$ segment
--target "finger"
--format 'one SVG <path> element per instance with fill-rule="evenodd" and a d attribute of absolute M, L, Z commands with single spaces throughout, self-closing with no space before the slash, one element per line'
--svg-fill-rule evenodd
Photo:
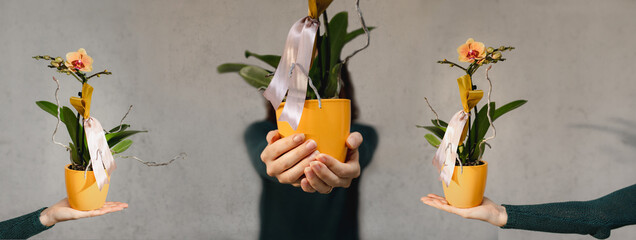
<path fill-rule="evenodd" d="M 440 201 L 444 204 L 448 204 L 447 200 L 443 197 L 439 196 L 435 194 L 429 194 L 428 196 L 432 198 Z"/>
<path fill-rule="evenodd" d="M 433 199 L 443 205 L 447 205 L 451 206 L 450 205 L 446 199 L 442 197 L 438 196 L 434 196 L 436 197 L 433 197 Z"/>
<path fill-rule="evenodd" d="M 312 168 L 306 168 L 305 171 L 305 175 L 311 187 L 313 188 L 320 193 L 324 194 L 329 193 L 332 189 L 332 187 L 323 182 L 321 179 L 317 177 L 311 169 Z"/>
<path fill-rule="evenodd" d="M 350 133 L 349 137 L 347 138 L 346 143 L 347 148 L 352 149 L 356 149 L 360 146 L 363 141 L 363 139 L 362 135 L 358 132 L 352 132 L 354 133 Z"/>
<path fill-rule="evenodd" d="M 306 157 L 295 165 L 279 174 L 277 177 L 280 183 L 287 184 L 294 183 L 299 184 L 299 180 L 304 173 L 304 169 L 310 165 L 310 162 L 314 161 L 316 156 L 320 153 L 317 151 L 315 151 L 310 155 Z M 281 159 L 274 161 L 274 163 L 281 160 Z"/>
<path fill-rule="evenodd" d="M 439 199 L 432 197 L 424 197 L 420 200 L 422 200 L 422 202 L 430 206 L 434 207 L 438 209 L 443 210 L 450 212 L 444 207 L 450 205 L 446 204 Z"/>
<path fill-rule="evenodd" d="M 310 166 L 313 171 L 317 176 L 319 178 L 328 185 L 334 187 L 345 187 L 345 188 L 349 187 L 351 181 L 350 177 L 349 179 L 341 178 L 339 177 L 330 170 L 327 166 L 322 163 L 317 161 L 310 162 Z"/>
<path fill-rule="evenodd" d="M 91 217 L 104 215 L 105 214 L 120 211 L 128 207 L 128 203 L 114 202 L 106 202 L 102 208 L 88 212 Z"/>
<path fill-rule="evenodd" d="M 280 135 L 278 131 L 279 130 L 273 130 L 269 132 L 268 133 L 266 137 L 266 138 L 268 145 L 271 144 L 279 139 L 280 139 Z"/>
<path fill-rule="evenodd" d="M 462 217 L 466 218 L 469 213 L 470 210 L 466 209 L 462 209 L 449 205 L 447 201 L 443 199 L 436 198 L 440 196 L 434 195 L 437 197 L 423 197 L 421 201 L 428 205 L 444 211 L 458 215 Z"/>
<path fill-rule="evenodd" d="M 316 190 L 312 187 L 307 179 L 308 178 L 302 178 L 300 182 L 301 187 L 305 192 L 312 193 L 316 192 Z"/>
<path fill-rule="evenodd" d="M 348 151 L 347 149 L 347 154 L 346 158 L 345 163 L 349 163 L 353 161 L 358 161 L 359 159 L 359 153 L 358 149 L 354 149 L 354 150 L 349 149 Z"/>
<path fill-rule="evenodd" d="M 276 141 L 267 146 L 263 151 L 261 155 L 261 158 L 264 162 L 271 161 L 301 144 L 302 144 L 305 138 L 304 134 L 300 133 L 301 134 L 295 134 L 289 137 L 283 138 Z"/>
<path fill-rule="evenodd" d="M 276 175 L 281 173 L 291 168 L 299 162 L 311 154 L 316 150 L 317 146 L 316 142 L 310 139 L 304 143 L 282 155 L 273 161 L 271 163 L 267 170 L 272 172 Z"/>
<path fill-rule="evenodd" d="M 119 202 L 107 202 L 103 205 L 105 206 L 112 207 L 120 207 L 127 208 L 128 206 L 128 204 L 127 203 Z"/>
<path fill-rule="evenodd" d="M 322 163 L 332 171 L 336 175 L 342 178 L 355 178 L 359 177 L 360 173 L 360 167 L 359 163 L 358 158 L 353 158 L 349 159 L 345 164 L 341 162 L 329 155 L 325 154 L 319 154 L 316 160 Z"/>

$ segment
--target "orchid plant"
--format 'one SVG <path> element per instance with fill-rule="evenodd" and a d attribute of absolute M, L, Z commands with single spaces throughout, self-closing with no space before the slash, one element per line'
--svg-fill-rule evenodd
<path fill-rule="evenodd" d="M 366 32 L 363 27 L 347 33 L 348 21 L 348 12 L 339 12 L 329 22 L 326 10 L 322 15 L 324 24 L 324 33 L 320 36 L 320 29 L 317 39 L 315 57 L 312 65 L 308 73 L 313 85 L 316 89 L 321 98 L 338 98 L 341 87 L 340 73 L 345 63 L 341 58 L 341 53 L 345 45 Z M 281 59 L 281 55 L 261 55 L 245 50 L 245 58 L 253 57 L 269 65 L 272 69 L 241 63 L 227 63 L 217 66 L 217 72 L 222 73 L 237 72 L 248 84 L 260 90 L 267 88 Z M 306 99 L 318 99 L 316 93 L 308 89 Z M 367 30 L 370 31 L 375 27 L 368 27 Z"/>
<path fill-rule="evenodd" d="M 65 74 L 71 76 L 82 84 L 82 90 L 78 93 L 79 97 L 71 97 L 70 101 L 72 106 L 78 111 L 74 112 L 71 108 L 46 101 L 37 101 L 36 103 L 41 109 L 55 117 L 64 123 L 71 139 L 69 145 L 65 147 L 70 151 L 71 169 L 76 170 L 92 170 L 89 165 L 90 161 L 90 157 L 84 131 L 83 119 L 89 116 L 92 93 L 93 89 L 88 83 L 91 79 L 105 75 L 112 75 L 110 71 L 104 70 L 100 72 L 88 75 L 92 70 L 93 59 L 86 53 L 85 49 L 81 48 L 76 52 L 70 52 L 66 54 L 66 59 L 59 57 L 52 57 L 48 55 L 40 55 L 32 57 L 37 60 L 44 60 L 49 61 L 48 67 L 55 70 L 59 73 Z M 104 133 L 111 153 L 116 154 L 124 152 L 131 146 L 133 142 L 127 138 L 135 134 L 147 131 L 129 130 L 130 124 L 121 124 Z"/>
<path fill-rule="evenodd" d="M 487 47 L 481 42 L 476 42 L 470 37 L 466 42 L 457 48 L 458 56 L 458 61 L 470 64 L 466 67 L 446 59 L 437 62 L 441 64 L 447 64 L 451 67 L 456 67 L 465 72 L 465 75 L 459 78 L 458 82 L 464 110 L 468 115 L 468 120 L 463 130 L 457 149 L 457 160 L 462 166 L 480 165 L 486 146 L 490 147 L 490 144 L 486 142 L 485 136 L 493 122 L 504 114 L 521 106 L 527 102 L 526 100 L 516 100 L 497 108 L 495 102 L 491 102 L 483 106 L 478 110 L 477 104 L 483 96 L 483 90 L 477 90 L 477 86 L 473 84 L 471 80 L 476 71 L 482 66 L 488 64 L 495 64 L 506 60 L 503 56 L 504 52 L 513 50 L 515 47 L 507 46 L 501 46 L 497 48 Z M 426 134 L 425 137 L 429 144 L 438 149 L 441 143 L 440 139 L 444 138 L 448 124 L 445 122 L 436 118 L 431 120 L 433 126 L 417 126 L 417 127 L 426 129 L 433 134 Z M 471 116 L 475 116 L 474 117 L 471 124 Z"/>

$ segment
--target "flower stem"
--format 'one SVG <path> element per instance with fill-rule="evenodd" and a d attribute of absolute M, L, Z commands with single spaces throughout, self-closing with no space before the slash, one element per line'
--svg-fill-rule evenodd
<path fill-rule="evenodd" d="M 71 72 L 71 75 L 77 79 L 80 83 L 84 83 L 83 82 L 74 72 Z"/>
<path fill-rule="evenodd" d="M 99 72 L 89 76 L 89 77 L 86 78 L 87 82 L 90 78 L 97 76 L 99 77 L 99 75 L 103 74 L 107 75 L 111 75 L 113 73 L 106 70 L 103 71 Z"/>
<path fill-rule="evenodd" d="M 437 61 L 437 63 L 444 64 L 448 64 L 452 66 L 450 67 L 457 67 L 467 72 L 469 71 L 465 68 L 461 66 L 456 63 L 449 61 L 445 59 L 441 61 Z"/>
<path fill-rule="evenodd" d="M 77 144 L 77 148 L 78 154 L 80 161 L 85 165 L 82 167 L 86 168 L 87 165 L 83 157 L 84 151 L 84 135 L 83 131 L 85 126 L 84 124 L 83 117 L 80 119 L 80 114 L 78 111 L 77 116 L 78 120 L 82 120 L 81 121 L 81 129 L 80 126 L 80 122 L 77 123 L 77 128 L 78 130 L 76 136 L 78 140 Z M 81 99 L 83 93 L 81 90 L 78 95 Z M 82 84 L 86 83 L 87 79 L 82 80 Z"/>

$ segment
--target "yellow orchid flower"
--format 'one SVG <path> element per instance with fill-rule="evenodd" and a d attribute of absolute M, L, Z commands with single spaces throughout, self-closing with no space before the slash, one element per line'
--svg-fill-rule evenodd
<path fill-rule="evenodd" d="M 465 75 L 457 79 L 459 90 L 464 112 L 469 113 L 471 109 L 475 107 L 480 100 L 482 99 L 483 95 L 483 90 L 472 90 L 472 83 L 470 75 Z M 466 124 L 464 128 L 459 142 L 462 143 L 467 135 L 468 129 L 468 124 Z"/>
<path fill-rule="evenodd" d="M 472 63 L 476 60 L 480 60 L 486 57 L 486 50 L 485 45 L 481 42 L 475 42 L 474 39 L 470 38 L 466 41 L 466 43 L 458 47 L 457 51 L 459 55 L 459 61 L 464 62 L 468 62 Z"/>
<path fill-rule="evenodd" d="M 66 54 L 66 59 L 65 64 L 70 70 L 74 72 L 77 71 L 88 72 L 92 71 L 92 67 L 93 59 L 89 56 L 87 54 L 85 49 L 81 48 L 76 52 L 70 52 Z"/>
<path fill-rule="evenodd" d="M 334 0 L 308 0 L 309 7 L 309 11 L 308 15 L 312 18 L 317 20 L 320 16 L 327 8 L 332 2 Z"/>
<path fill-rule="evenodd" d="M 80 98 L 76 97 L 72 97 L 70 98 L 70 102 L 78 112 L 82 115 L 84 119 L 88 119 L 90 116 L 90 110 L 93 87 L 86 83 L 84 83 L 82 89 L 82 97 Z"/>

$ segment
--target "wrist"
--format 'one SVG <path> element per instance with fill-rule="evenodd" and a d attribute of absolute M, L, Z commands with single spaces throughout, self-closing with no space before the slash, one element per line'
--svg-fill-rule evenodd
<path fill-rule="evenodd" d="M 507 212 L 505 207 L 501 205 L 498 206 L 499 213 L 497 217 L 497 221 L 496 221 L 495 225 L 499 227 L 502 227 L 507 224 L 508 217 Z"/>
<path fill-rule="evenodd" d="M 39 221 L 40 219 L 41 224 L 47 227 L 53 226 L 56 222 L 50 217 L 49 210 L 51 208 L 45 208 L 40 214 Z"/>

